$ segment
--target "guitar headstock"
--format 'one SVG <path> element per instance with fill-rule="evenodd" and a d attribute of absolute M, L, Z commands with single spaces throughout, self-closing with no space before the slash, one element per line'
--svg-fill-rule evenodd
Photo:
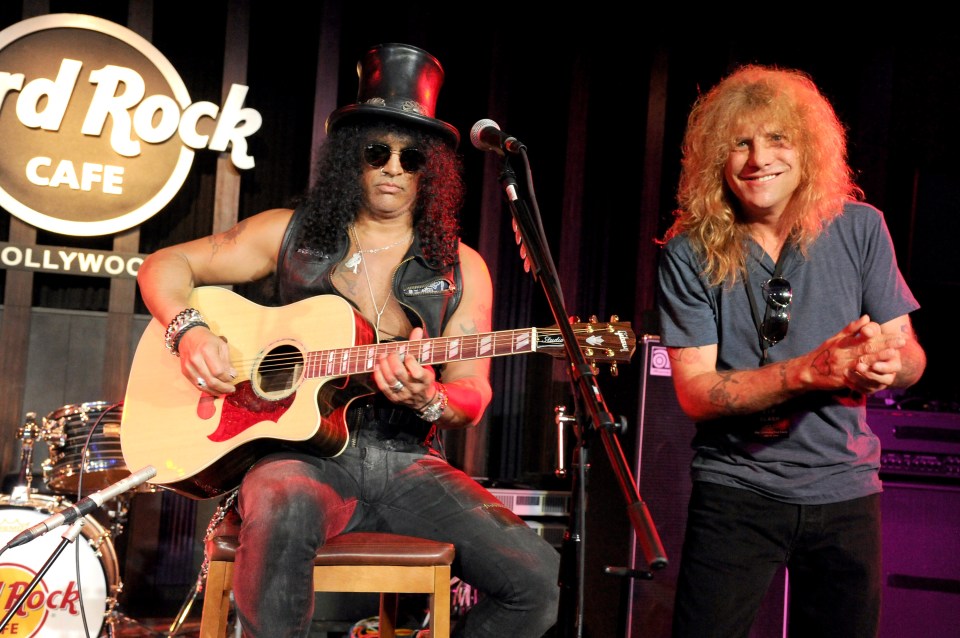
<path fill-rule="evenodd" d="M 594 367 L 599 363 L 611 363 L 611 374 L 617 375 L 617 362 L 629 362 L 636 350 L 636 338 L 629 322 L 621 322 L 614 314 L 609 322 L 599 322 L 595 316 L 591 317 L 589 322 L 579 322 L 575 319 L 571 319 L 571 326 L 578 344 L 587 361 Z M 565 350 L 559 332 L 555 342 L 546 346 L 540 338 L 537 350 L 559 357 L 565 356 Z"/>

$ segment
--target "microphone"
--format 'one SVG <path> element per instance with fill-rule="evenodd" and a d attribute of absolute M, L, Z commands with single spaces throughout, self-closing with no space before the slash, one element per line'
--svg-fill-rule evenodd
<path fill-rule="evenodd" d="M 7 543 L 3 550 L 24 544 L 62 525 L 71 523 L 90 512 L 97 509 L 106 502 L 129 490 L 142 484 L 157 474 L 156 467 L 148 466 L 106 488 L 80 500 L 77 504 L 66 508 L 22 532 Z"/>
<path fill-rule="evenodd" d="M 481 119 L 475 123 L 471 130 L 470 137 L 472 144 L 481 151 L 494 151 L 502 156 L 507 152 L 517 154 L 527 147 L 516 138 L 501 131 L 497 123 L 489 119 Z"/>

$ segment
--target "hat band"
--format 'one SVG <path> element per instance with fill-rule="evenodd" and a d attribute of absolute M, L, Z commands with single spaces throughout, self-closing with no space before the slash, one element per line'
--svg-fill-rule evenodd
<path fill-rule="evenodd" d="M 400 102 L 394 105 L 389 105 L 390 108 L 394 108 L 406 112 L 430 117 L 422 104 L 414 100 L 407 99 Z M 387 101 L 383 98 L 379 97 L 374 97 L 366 100 L 365 104 L 370 105 L 384 107 L 388 107 Z"/>

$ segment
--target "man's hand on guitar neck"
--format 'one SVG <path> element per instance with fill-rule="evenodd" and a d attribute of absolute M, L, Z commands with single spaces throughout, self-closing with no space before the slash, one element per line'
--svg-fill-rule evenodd
<path fill-rule="evenodd" d="M 436 374 L 431 366 L 422 366 L 414 356 L 402 356 L 395 352 L 379 355 L 373 371 L 373 377 L 378 387 L 390 401 L 396 404 L 420 410 L 434 401 L 439 391 L 436 382 Z M 423 328 L 417 327 L 410 332 L 409 341 L 416 341 L 424 338 Z"/>

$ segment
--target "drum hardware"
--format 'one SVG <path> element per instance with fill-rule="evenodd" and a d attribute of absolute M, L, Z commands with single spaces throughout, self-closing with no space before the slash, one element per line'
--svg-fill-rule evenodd
<path fill-rule="evenodd" d="M 11 501 L 25 502 L 32 492 L 32 483 L 33 451 L 34 443 L 42 434 L 42 428 L 37 422 L 37 414 L 33 412 L 26 412 L 25 422 L 18 430 L 18 436 L 21 440 L 20 466 L 17 483 L 13 488 L 11 494 Z"/>

